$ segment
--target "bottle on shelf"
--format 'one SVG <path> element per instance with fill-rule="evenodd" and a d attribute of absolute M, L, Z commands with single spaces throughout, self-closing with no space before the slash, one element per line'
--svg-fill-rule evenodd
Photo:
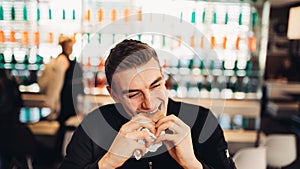
<path fill-rule="evenodd" d="M 104 17 L 104 13 L 103 8 L 100 7 L 98 10 L 98 22 L 103 22 Z"/>
<path fill-rule="evenodd" d="M 2 4 L 0 4 L 0 20 L 4 20 L 4 12 Z"/>
<path fill-rule="evenodd" d="M 111 11 L 111 22 L 115 22 L 117 19 L 118 12 L 116 8 L 113 8 Z"/>
<path fill-rule="evenodd" d="M 3 30 L 0 30 L 0 44 L 6 43 L 5 42 L 5 34 Z"/>

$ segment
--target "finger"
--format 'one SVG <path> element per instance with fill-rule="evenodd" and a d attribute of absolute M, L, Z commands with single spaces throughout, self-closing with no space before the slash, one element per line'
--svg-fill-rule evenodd
<path fill-rule="evenodd" d="M 129 133 L 128 132 L 125 136 L 125 138 L 135 140 L 135 142 L 139 140 L 145 140 L 147 144 L 148 143 L 151 143 L 153 139 L 148 133 L 147 131 L 143 130 L 139 131 L 137 131 Z"/>
<path fill-rule="evenodd" d="M 178 133 L 180 133 L 182 130 L 177 124 L 172 121 L 168 121 L 164 123 L 163 123 L 159 126 L 158 127 L 156 130 L 156 131 L 155 135 L 158 136 L 159 136 L 161 132 L 167 130 L 167 129 L 172 131 L 173 134 Z"/>
<path fill-rule="evenodd" d="M 155 140 L 154 144 L 155 142 L 155 144 L 163 141 L 165 141 L 171 142 L 175 145 L 176 145 L 176 141 L 178 136 L 175 134 L 165 134 L 160 136 Z"/>
<path fill-rule="evenodd" d="M 153 116 L 159 116 L 160 118 L 161 114 L 160 116 L 161 112 L 160 114 L 161 111 L 159 110 L 153 115 L 154 114 L 141 113 L 135 116 L 132 120 L 133 121 L 137 123 L 146 123 L 142 125 L 146 127 L 143 128 L 147 128 L 153 133 L 155 133 L 155 122 L 158 120 L 153 120 Z"/>
<path fill-rule="evenodd" d="M 170 116 L 166 116 L 158 120 L 157 124 L 156 122 L 156 127 L 160 126 L 161 124 L 167 122 L 167 121 L 171 121 L 175 123 L 179 120 L 181 120 L 179 118 L 174 115 L 168 115 Z"/>
<path fill-rule="evenodd" d="M 136 131 L 142 128 L 146 128 L 150 130 L 151 132 L 155 133 L 155 123 L 151 121 L 152 122 L 146 122 L 134 121 L 130 121 L 125 124 L 124 124 L 120 130 L 121 133 L 128 133 Z"/>
<path fill-rule="evenodd" d="M 138 143 L 136 146 L 136 148 L 135 148 L 133 153 L 132 151 L 132 155 L 135 151 L 140 151 L 140 152 L 143 157 L 146 153 L 146 146 L 143 144 Z"/>

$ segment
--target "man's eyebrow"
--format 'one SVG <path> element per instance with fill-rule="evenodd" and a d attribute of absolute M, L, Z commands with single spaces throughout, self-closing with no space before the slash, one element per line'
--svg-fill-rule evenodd
<path fill-rule="evenodd" d="M 152 82 L 150 86 L 152 86 L 162 80 L 162 77 L 158 77 L 157 79 Z"/>
<path fill-rule="evenodd" d="M 122 94 L 132 93 L 130 92 L 136 92 L 141 91 L 137 89 L 133 89 L 131 90 L 124 90 L 123 89 Z"/>
<path fill-rule="evenodd" d="M 132 89 L 130 90 L 124 90 L 123 89 L 122 94 L 127 94 L 133 92 L 137 92 L 141 91 L 138 89 Z M 150 86 L 152 86 L 162 80 L 162 77 L 158 77 L 157 79 L 152 82 Z"/>

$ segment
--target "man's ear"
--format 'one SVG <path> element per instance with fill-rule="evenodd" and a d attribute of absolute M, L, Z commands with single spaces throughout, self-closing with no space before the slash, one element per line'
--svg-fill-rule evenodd
<path fill-rule="evenodd" d="M 110 95 L 116 103 L 117 102 L 118 102 L 117 96 L 116 98 L 113 92 L 111 87 L 110 86 L 106 86 L 106 88 L 108 91 Z"/>
<path fill-rule="evenodd" d="M 164 81 L 164 85 L 166 83 L 165 76 L 163 72 L 161 72 L 162 78 L 162 80 Z"/>
<path fill-rule="evenodd" d="M 165 80 L 165 76 L 163 72 L 161 72 L 161 73 L 163 80 Z"/>

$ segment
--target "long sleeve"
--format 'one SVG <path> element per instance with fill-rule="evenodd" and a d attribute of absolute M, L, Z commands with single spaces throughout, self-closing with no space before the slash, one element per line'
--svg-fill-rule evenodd
<path fill-rule="evenodd" d="M 199 142 L 195 144 L 194 145 L 196 155 L 201 158 L 203 166 L 204 169 L 236 169 L 235 165 L 230 156 L 226 141 L 225 140 L 224 136 L 223 131 L 214 115 L 213 115 L 209 110 L 206 118 L 205 118 L 203 127 L 198 126 L 199 127 L 201 128 L 201 132 L 199 136 L 196 134 L 194 134 L 198 137 L 194 138 L 194 142 Z M 206 140 L 204 135 L 206 134 L 207 138 Z M 197 127 L 197 124 L 195 124 L 195 126 Z M 202 123 L 199 124 L 203 124 L 203 121 Z"/>
<path fill-rule="evenodd" d="M 62 164 L 60 169 L 97 169 L 97 163 L 105 154 L 109 148 L 121 126 L 126 123 L 126 119 L 120 114 L 116 113 L 117 109 L 112 106 L 104 106 L 88 115 L 75 132 L 67 148 L 67 154 Z M 229 155 L 226 142 L 224 138 L 223 131 L 219 125 L 217 120 L 213 114 L 207 109 L 198 106 L 171 101 L 169 106 L 173 108 L 168 110 L 168 114 L 178 115 L 183 121 L 191 127 L 191 131 L 194 151 L 196 157 L 202 164 L 205 169 L 235 169 L 235 165 Z M 135 158 L 128 159 L 121 168 L 123 169 L 136 168 L 147 168 L 149 162 L 152 162 L 152 167 L 160 169 L 167 168 L 178 169 L 182 168 L 169 154 L 165 146 L 163 146 L 154 154 L 148 153 L 149 157 L 145 157 L 139 160 L 135 160 Z"/>
<path fill-rule="evenodd" d="M 98 148 L 88 136 L 85 132 L 83 128 L 79 126 L 74 133 L 74 134 L 67 148 L 67 154 L 60 167 L 60 169 L 98 169 L 98 165 L 97 163 L 100 157 L 106 152 Z M 95 156 L 98 155 L 98 157 Z"/>
<path fill-rule="evenodd" d="M 235 165 L 230 156 L 229 153 L 227 146 L 227 143 L 225 142 L 222 129 L 218 126 L 212 136 L 208 141 L 206 149 L 207 148 L 206 152 L 209 152 L 206 157 L 206 160 L 210 162 L 210 164 L 204 164 L 204 169 L 236 169 Z"/>

